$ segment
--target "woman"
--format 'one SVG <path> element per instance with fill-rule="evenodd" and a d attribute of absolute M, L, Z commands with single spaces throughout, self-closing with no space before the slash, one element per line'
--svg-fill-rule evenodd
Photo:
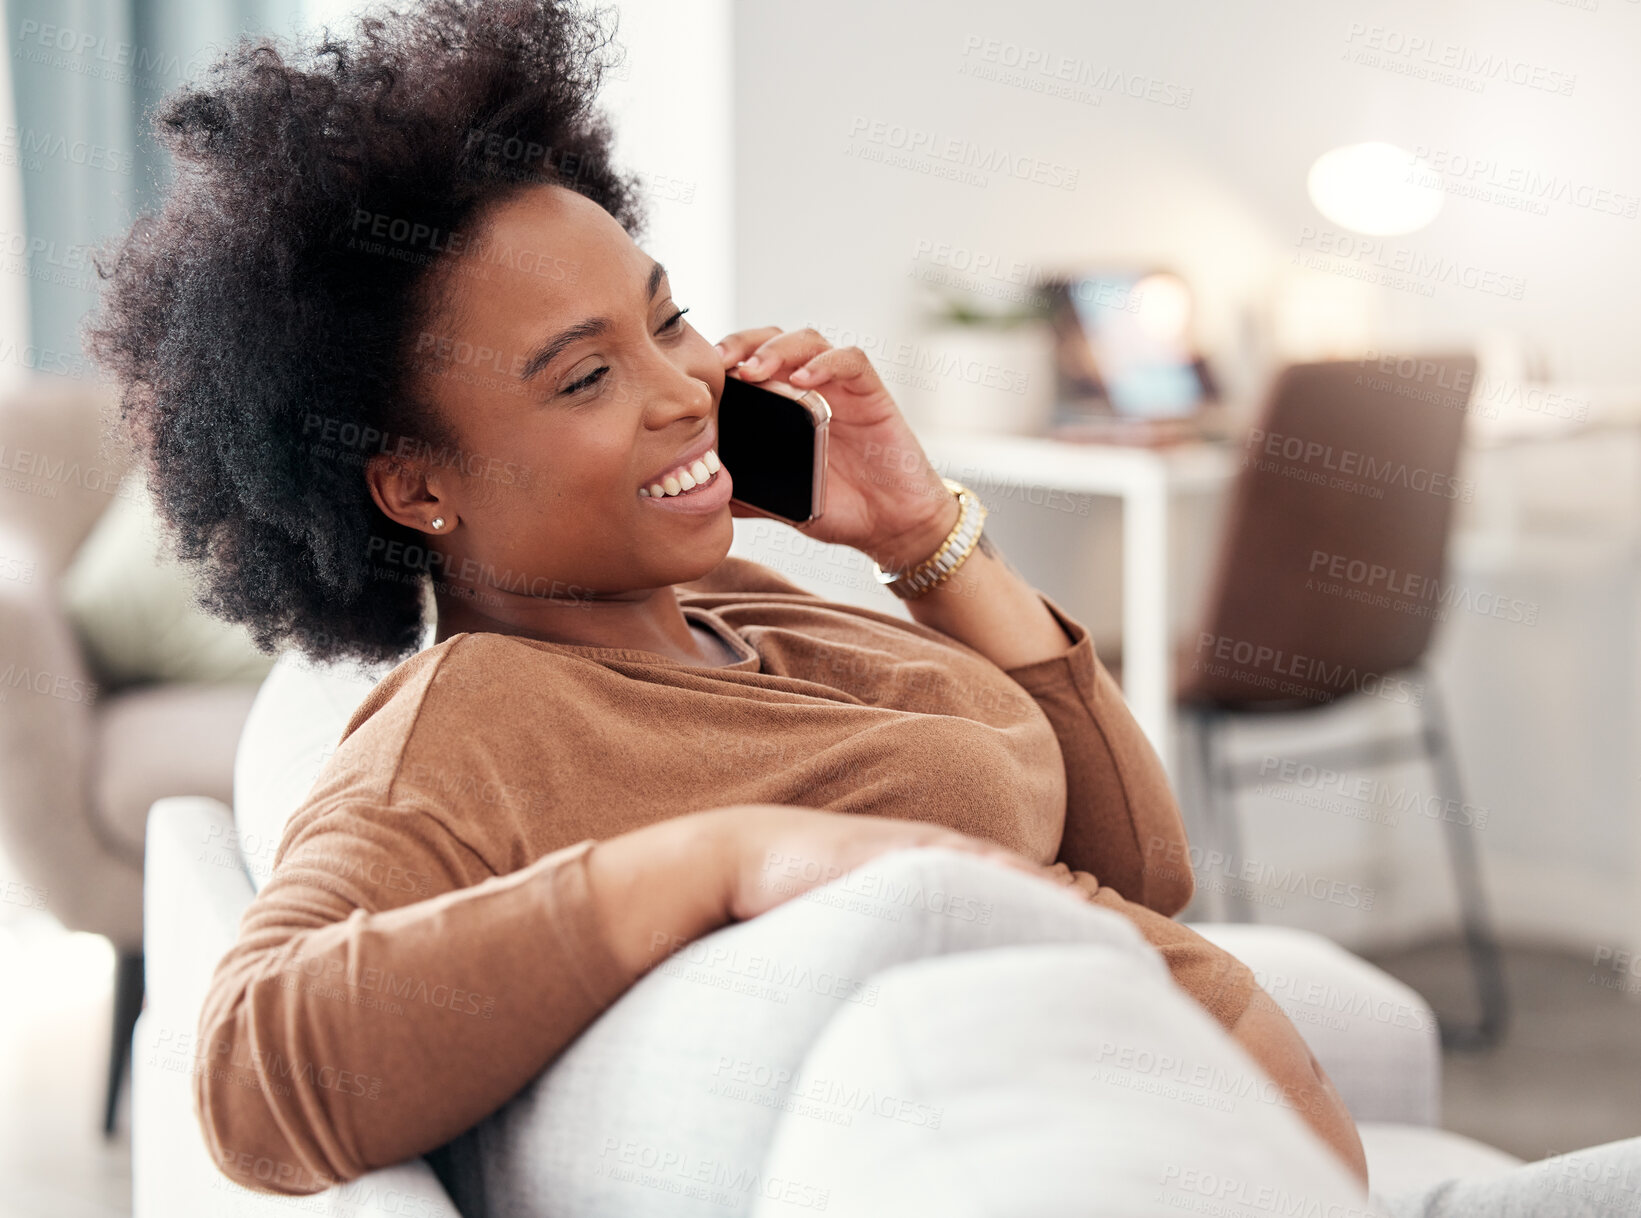
<path fill-rule="evenodd" d="M 985 537 L 908 606 L 915 621 L 823 601 L 756 563 L 730 558 L 733 474 L 715 458 L 717 408 L 726 375 L 822 389 L 834 410 L 827 513 L 804 531 L 906 574 L 936 554 L 981 510 L 938 477 L 866 357 L 806 331 L 744 330 L 713 346 L 685 321 L 666 272 L 631 240 L 641 223 L 636 184 L 610 167 L 608 130 L 591 105 L 598 82 L 600 29 L 550 0 L 436 0 L 363 21 L 353 42 L 325 41 L 303 65 L 249 45 L 165 102 L 155 122 L 179 169 L 164 210 L 137 223 L 112 262 L 93 349 L 122 382 L 124 412 L 182 556 L 201 565 L 210 606 L 270 647 L 291 643 L 318 659 L 402 660 L 361 705 L 282 842 L 275 869 L 216 973 L 200 1024 L 199 1117 L 223 1171 L 252 1189 L 303 1194 L 439 1147 L 503 1105 L 634 982 L 680 944 L 762 912 L 890 850 L 927 844 L 971 852 L 1123 914 L 1162 950 L 1175 978 L 1255 1057 L 1360 1181 L 1366 1174 L 1354 1125 L 1301 1039 L 1241 965 L 1170 919 L 1192 896 L 1179 815 L 1159 767 L 1079 625 L 1017 575 Z M 434 645 L 420 651 L 429 599 L 437 622 Z"/>

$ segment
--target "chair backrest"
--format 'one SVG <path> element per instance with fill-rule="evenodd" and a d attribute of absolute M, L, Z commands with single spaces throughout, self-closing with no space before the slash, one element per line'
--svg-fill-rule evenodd
<path fill-rule="evenodd" d="M 118 401 L 114 388 L 104 381 L 35 373 L 0 394 L 0 494 L 0 520 L 14 537 L 20 533 L 29 548 L 27 557 L 43 564 L 37 578 L 54 581 L 116 495 L 130 491 L 126 479 L 133 457 L 118 427 Z"/>
<path fill-rule="evenodd" d="M 1469 496 L 1468 485 L 1455 476 L 1465 416 L 1477 369 L 1473 355 L 1448 355 L 1292 365 L 1277 376 L 1245 445 L 1201 625 L 1180 665 L 1178 696 L 1185 703 L 1251 708 L 1312 707 L 1357 691 L 1416 703 L 1412 684 L 1397 675 L 1421 658 L 1450 597 L 1442 582 L 1453 503 Z"/>

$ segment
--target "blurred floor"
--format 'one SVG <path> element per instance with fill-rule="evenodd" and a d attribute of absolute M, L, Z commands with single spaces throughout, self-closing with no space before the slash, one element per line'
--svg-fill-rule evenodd
<path fill-rule="evenodd" d="M 106 1142 L 99 1132 L 114 954 L 104 940 L 66 933 L 45 915 L 0 911 L 0 975 L 7 977 L 9 1001 L 0 1004 L 0 1194 L 5 1218 L 107 1218 L 130 1213 L 129 1098 L 123 1099 L 117 1136 Z M 1576 956 L 1512 949 L 1505 960 L 1515 1010 L 1507 1041 L 1491 1053 L 1448 1056 L 1444 1070 L 1444 1125 L 1530 1160 L 1641 1133 L 1641 999 L 1591 982 L 1591 967 Z M 1467 998 L 1465 958 L 1457 943 L 1377 956 L 1374 962 L 1429 996 L 1440 1009 L 1462 1011 Z"/>
<path fill-rule="evenodd" d="M 1600 984 L 1621 974 L 1593 970 L 1587 957 L 1521 948 L 1506 950 L 1504 965 L 1512 1005 L 1510 1026 L 1501 1045 L 1489 1051 L 1444 1056 L 1442 1125 L 1530 1161 L 1641 1134 L 1641 995 Z M 1472 998 L 1468 960 L 1459 942 L 1443 942 L 1408 951 L 1371 956 L 1373 962 L 1423 994 L 1439 1011 L 1467 1016 Z"/>
<path fill-rule="evenodd" d="M 108 941 L 96 936 L 69 933 L 44 913 L 7 911 L 0 915 L 0 976 L 5 977 L 7 1001 L 0 1002 L 0 1211 L 7 1218 L 107 1218 L 131 1213 L 129 1095 L 123 1097 L 117 1136 L 104 1140 L 101 1130 L 112 997 L 113 951 Z"/>

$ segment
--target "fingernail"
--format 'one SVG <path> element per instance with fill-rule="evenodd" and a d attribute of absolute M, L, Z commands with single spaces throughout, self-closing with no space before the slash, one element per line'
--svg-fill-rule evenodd
<path fill-rule="evenodd" d="M 809 379 L 813 376 L 813 372 L 808 367 L 796 369 L 792 375 L 792 380 L 805 380 Z"/>
<path fill-rule="evenodd" d="M 752 370 L 756 369 L 762 362 L 760 357 L 755 355 L 744 360 L 737 366 Z"/>
<path fill-rule="evenodd" d="M 721 344 L 714 344 L 714 349 L 722 358 L 728 354 L 727 349 Z"/>

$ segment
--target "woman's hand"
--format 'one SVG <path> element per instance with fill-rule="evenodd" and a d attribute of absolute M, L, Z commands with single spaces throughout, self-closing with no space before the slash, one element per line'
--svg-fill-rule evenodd
<path fill-rule="evenodd" d="M 1085 899 L 1064 864 L 1044 866 L 998 844 L 927 822 L 771 804 L 746 804 L 716 809 L 698 815 L 718 819 L 728 857 L 727 913 L 734 920 L 746 920 L 827 883 L 885 853 L 908 847 L 942 846 L 977 856 L 1043 880 Z"/>
<path fill-rule="evenodd" d="M 769 804 L 739 804 L 671 817 L 597 842 L 586 856 L 588 882 L 604 937 L 617 962 L 634 980 L 686 943 L 733 921 L 747 920 L 886 852 L 904 847 L 939 845 L 981 856 L 1049 882 L 1087 900 L 1064 863 L 1045 867 L 997 844 L 925 822 Z"/>
<path fill-rule="evenodd" d="M 782 381 L 800 390 L 818 389 L 831 407 L 826 508 L 820 519 L 795 527 L 818 540 L 855 547 L 888 569 L 909 566 L 933 554 L 957 520 L 958 508 L 866 355 L 857 347 L 834 348 L 813 328 L 784 333 L 774 326 L 735 332 L 717 344 L 728 373 L 750 383 Z M 760 514 L 732 503 L 732 513 L 741 517 Z"/>

